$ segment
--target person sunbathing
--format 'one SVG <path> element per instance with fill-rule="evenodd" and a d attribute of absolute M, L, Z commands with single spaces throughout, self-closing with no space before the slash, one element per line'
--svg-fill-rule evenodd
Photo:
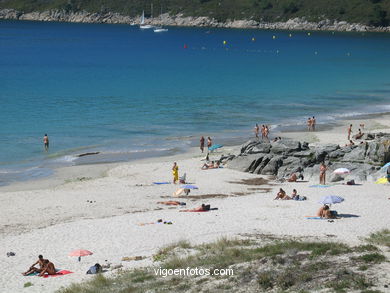
<path fill-rule="evenodd" d="M 210 169 L 214 168 L 214 161 L 210 161 L 212 162 L 205 163 L 202 167 L 201 169 L 204 170 Z"/>
<path fill-rule="evenodd" d="M 38 260 L 32 265 L 30 267 L 26 272 L 22 273 L 25 277 L 26 276 L 33 273 L 39 273 L 43 270 L 44 264 L 45 259 L 44 259 L 42 255 L 39 255 L 38 258 Z M 39 266 L 39 268 L 34 267 L 38 264 Z"/>
<path fill-rule="evenodd" d="M 297 173 L 295 173 L 291 174 L 291 176 L 286 180 L 289 182 L 296 182 L 298 178 L 296 174 Z"/>
<path fill-rule="evenodd" d="M 202 204 L 201 206 L 194 209 L 194 210 L 201 211 L 206 211 L 210 210 L 210 205 L 208 205 Z"/>
<path fill-rule="evenodd" d="M 325 205 L 319 209 L 317 213 L 317 216 L 323 218 L 327 219 L 331 219 L 335 218 L 332 214 L 328 205 Z"/>
<path fill-rule="evenodd" d="M 46 272 L 49 275 L 54 275 L 56 274 L 56 270 L 54 264 L 48 260 L 46 258 L 44 261 L 44 266 L 42 270 L 39 275 L 40 276 L 44 276 Z"/>
<path fill-rule="evenodd" d="M 280 199 L 284 200 L 288 200 L 291 199 L 281 187 L 279 191 L 277 194 L 276 198 L 274 200 Z"/>

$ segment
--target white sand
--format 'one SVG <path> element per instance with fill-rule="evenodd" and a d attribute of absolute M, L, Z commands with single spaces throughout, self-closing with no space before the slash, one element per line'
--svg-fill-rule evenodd
<path fill-rule="evenodd" d="M 250 188 L 266 187 L 228 183 L 258 176 L 227 169 L 201 171 L 200 155 L 187 154 L 173 158 L 162 158 L 117 165 L 112 169 L 94 165 L 82 168 L 88 174 L 87 167 L 93 169 L 95 179 L 79 182 L 69 182 L 58 185 L 59 176 L 52 185 L 46 183 L 42 189 L 33 188 L 23 191 L 20 186 L 13 190 L 0 189 L 0 259 L 1 265 L 0 292 L 53 292 L 60 287 L 89 278 L 85 273 L 90 266 L 97 262 L 104 264 L 105 260 L 115 264 L 122 263 L 125 267 L 150 264 L 150 258 L 139 262 L 120 262 L 123 256 L 151 256 L 160 247 L 176 241 L 185 239 L 194 244 L 215 240 L 223 236 L 237 236 L 247 234 L 270 234 L 320 238 L 341 241 L 354 245 L 359 243 L 370 233 L 390 226 L 388 211 L 390 192 L 390 185 L 377 185 L 369 182 L 356 186 L 335 185 L 329 188 L 310 188 L 311 183 L 288 183 L 271 185 L 273 190 L 265 193 Z M 203 213 L 180 213 L 178 207 L 169 208 L 155 202 L 170 199 L 160 197 L 172 194 L 178 187 L 173 185 L 152 185 L 152 181 L 170 181 L 172 161 L 177 160 L 181 173 L 186 172 L 188 181 L 199 186 L 199 190 L 194 191 L 189 195 L 248 193 L 250 195 L 198 200 L 178 199 L 187 203 L 187 208 L 195 207 L 207 202 L 220 210 Z M 304 216 L 314 216 L 319 207 L 318 201 L 323 195 L 338 194 L 346 199 L 343 203 L 333 206 L 341 214 L 349 214 L 358 216 L 329 222 L 325 220 L 307 220 Z M 21 275 L 36 259 L 39 253 L 48 258 L 59 268 L 73 271 L 73 274 L 54 278 L 25 277 Z M 294 187 L 300 194 L 308 197 L 308 201 L 274 201 L 275 191 L 280 186 L 290 194 Z M 87 249 L 94 252 L 93 256 L 84 257 L 80 263 L 66 255 L 74 249 Z M 142 222 L 153 222 L 160 218 L 173 222 L 173 225 L 158 224 L 139 226 Z M 61 170 L 73 179 L 80 171 Z M 315 134 L 325 138 L 334 136 L 332 131 Z M 26 282 L 33 282 L 33 287 L 22 288 Z M 8 251 L 16 252 L 16 256 L 6 257 Z"/>

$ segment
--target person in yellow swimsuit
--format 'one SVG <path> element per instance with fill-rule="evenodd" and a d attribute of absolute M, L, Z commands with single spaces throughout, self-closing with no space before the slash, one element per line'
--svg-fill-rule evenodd
<path fill-rule="evenodd" d="M 179 168 L 176 162 L 174 162 L 172 169 L 173 178 L 173 182 L 175 185 L 177 180 L 178 182 L 179 176 L 178 172 Z"/>

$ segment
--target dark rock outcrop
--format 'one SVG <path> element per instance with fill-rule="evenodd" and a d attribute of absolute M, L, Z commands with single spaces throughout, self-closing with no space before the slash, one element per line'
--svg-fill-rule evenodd
<path fill-rule="evenodd" d="M 283 140 L 272 143 L 253 139 L 243 144 L 239 154 L 235 156 L 223 157 L 222 161 L 227 162 L 227 167 L 241 171 L 266 175 L 274 175 L 280 178 L 284 178 L 293 173 L 299 173 L 304 174 L 305 178 L 310 179 L 318 176 L 320 163 L 324 161 L 329 166 L 331 170 L 339 168 L 347 168 L 351 170 L 351 174 L 346 176 L 340 176 L 333 173 L 329 174 L 329 180 L 334 182 L 346 179 L 354 179 L 360 181 L 373 180 L 383 175 L 379 171 L 380 167 L 384 164 L 386 155 L 390 150 L 390 134 L 379 133 L 367 135 L 369 139 L 363 143 L 358 145 L 343 147 L 333 144 L 327 144 L 309 148 L 308 143 L 289 140 Z"/>

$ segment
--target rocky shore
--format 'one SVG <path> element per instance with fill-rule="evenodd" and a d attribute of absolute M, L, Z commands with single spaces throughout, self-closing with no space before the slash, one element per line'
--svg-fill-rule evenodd
<path fill-rule="evenodd" d="M 271 175 L 277 176 L 279 179 L 288 177 L 293 173 L 298 173 L 304 175 L 305 180 L 318 180 L 320 163 L 324 161 L 330 170 L 341 168 L 348 168 L 352 174 L 345 176 L 337 175 L 332 173 L 329 178 L 329 182 L 334 182 L 353 179 L 356 181 L 373 181 L 384 175 L 380 170 L 381 167 L 385 162 L 389 155 L 390 149 L 390 133 L 378 133 L 376 134 L 366 134 L 363 138 L 362 143 L 357 145 L 342 147 L 336 144 L 327 144 L 314 147 L 310 147 L 308 143 L 290 140 L 282 140 L 275 142 L 267 142 L 254 139 L 249 141 L 242 145 L 240 152 L 236 155 L 222 157 L 222 161 L 227 162 L 229 168 L 254 174 Z"/>
<path fill-rule="evenodd" d="M 183 14 L 171 15 L 167 13 L 155 18 L 148 18 L 145 23 L 157 26 L 215 27 L 220 28 L 244 28 L 259 29 L 282 30 L 306 30 L 337 31 L 351 31 L 364 32 L 368 31 L 383 32 L 390 32 L 390 27 L 376 27 L 355 23 L 348 23 L 345 21 L 334 21 L 327 19 L 322 20 L 318 22 L 310 22 L 303 18 L 296 18 L 283 22 L 277 22 L 269 23 L 258 20 L 228 20 L 225 22 L 218 22 L 215 18 L 184 16 Z M 77 11 L 77 12 L 62 10 L 52 10 L 40 12 L 32 12 L 26 13 L 12 9 L 4 9 L 0 11 L 0 20 L 18 20 L 41 21 L 69 22 L 80 23 L 97 23 L 120 24 L 130 24 L 134 25 L 139 24 L 140 17 L 132 17 L 113 12 L 97 13 L 92 13 L 85 11 Z"/>

